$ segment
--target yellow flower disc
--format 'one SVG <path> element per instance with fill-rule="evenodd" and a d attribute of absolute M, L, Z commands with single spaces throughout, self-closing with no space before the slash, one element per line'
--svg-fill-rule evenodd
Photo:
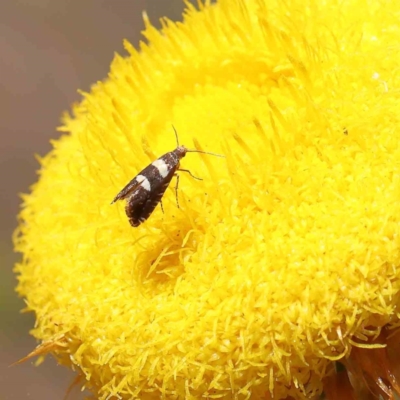
<path fill-rule="evenodd" d="M 64 136 L 53 143 L 54 149 L 41 160 L 40 178 L 24 201 L 16 247 L 24 256 L 18 267 L 19 291 L 38 320 L 33 335 L 43 342 L 63 341 L 53 352 L 60 362 L 76 369 L 98 399 L 202 399 L 310 398 L 322 391 L 321 379 L 332 371 L 333 361 L 347 355 L 355 343 L 364 343 L 385 324 L 398 325 L 400 279 L 400 17 L 397 3 L 362 0 L 336 1 L 221 0 L 217 5 L 202 4 L 199 11 L 188 5 L 183 24 L 164 21 L 161 33 L 148 23 L 144 34 L 148 41 L 138 52 L 126 42 L 129 58 L 115 57 L 108 79 L 97 84 L 63 121 Z M 153 160 L 176 147 L 172 124 L 178 131 L 180 143 L 190 148 L 224 154 L 226 158 L 189 152 L 180 165 L 202 181 L 181 172 L 177 206 L 174 180 L 163 198 L 164 214 L 159 206 L 141 227 L 131 228 L 124 212 L 124 202 L 109 204 L 122 187 Z"/>

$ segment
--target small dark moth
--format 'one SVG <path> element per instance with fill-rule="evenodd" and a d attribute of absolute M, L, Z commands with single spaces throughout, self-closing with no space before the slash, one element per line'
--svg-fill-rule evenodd
<path fill-rule="evenodd" d="M 180 160 L 189 152 L 195 152 L 224 157 L 218 154 L 196 150 L 189 149 L 184 146 L 179 146 L 178 135 L 173 126 L 177 142 L 177 148 L 174 150 L 165 154 L 146 167 L 121 190 L 114 199 L 111 204 L 119 200 L 126 199 L 125 211 L 131 225 L 135 228 L 147 220 L 159 202 L 161 202 L 162 197 L 171 181 L 173 176 L 177 176 L 176 193 L 177 204 L 179 208 L 177 192 L 179 181 L 179 175 L 175 173 L 178 171 L 188 172 L 194 179 L 202 180 L 193 175 L 189 170 L 184 169 L 180 169 Z"/>

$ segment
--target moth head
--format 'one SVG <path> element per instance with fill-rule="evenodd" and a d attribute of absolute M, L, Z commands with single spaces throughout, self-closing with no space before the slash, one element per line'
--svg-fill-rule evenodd
<path fill-rule="evenodd" d="M 179 159 L 183 158 L 186 154 L 190 150 L 186 148 L 187 147 L 180 145 L 182 146 L 178 146 L 174 152 L 175 152 Z"/>

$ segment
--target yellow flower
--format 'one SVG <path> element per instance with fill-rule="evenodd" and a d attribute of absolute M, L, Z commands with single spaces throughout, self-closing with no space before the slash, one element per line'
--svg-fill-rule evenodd
<path fill-rule="evenodd" d="M 24 259 L 16 267 L 19 277 L 18 290 L 37 319 L 33 335 L 43 343 L 34 354 L 53 353 L 60 362 L 78 371 L 84 384 L 100 399 L 219 398 L 255 399 L 312 398 L 323 390 L 322 378 L 332 375 L 335 361 L 350 356 L 345 365 L 352 371 L 351 360 L 358 359 L 358 378 L 369 372 L 356 354 L 372 354 L 386 342 L 381 331 L 399 326 L 400 262 L 400 138 L 399 9 L 395 3 L 371 0 L 327 1 L 221 0 L 215 5 L 188 6 L 183 24 L 164 20 L 161 33 L 147 21 L 140 52 L 126 42 L 129 58 L 115 57 L 108 79 L 97 84 L 62 122 L 65 135 L 53 143 L 54 149 L 41 160 L 40 178 L 24 201 L 15 242 Z M 140 228 L 130 227 L 121 202 L 109 205 L 119 190 L 145 166 L 176 146 L 172 125 L 176 127 L 182 145 L 226 155 L 225 159 L 190 152 L 182 161 L 182 167 L 204 180 L 200 181 L 181 173 L 178 209 L 173 184 L 163 197 L 164 214 L 159 206 Z M 382 379 L 389 392 L 394 381 Z"/>

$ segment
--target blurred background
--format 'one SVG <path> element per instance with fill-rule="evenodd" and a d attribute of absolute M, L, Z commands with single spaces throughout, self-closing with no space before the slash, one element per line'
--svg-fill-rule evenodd
<path fill-rule="evenodd" d="M 34 154 L 45 155 L 51 148 L 49 141 L 60 136 L 55 129 L 59 124 L 61 113 L 70 108 L 71 103 L 80 100 L 77 89 L 89 91 L 91 84 L 106 77 L 114 52 L 126 55 L 121 42 L 125 37 L 136 47 L 141 39 L 140 33 L 143 28 L 142 12 L 146 10 L 152 23 L 159 27 L 159 17 L 166 16 L 173 20 L 182 20 L 183 0 L 5 0 L 0 3 L 0 258 L 0 400 L 29 399 L 52 400 L 63 399 L 75 375 L 64 367 L 58 366 L 51 356 L 41 366 L 35 367 L 32 360 L 17 366 L 9 367 L 12 363 L 25 356 L 37 346 L 37 342 L 28 334 L 34 323 L 33 315 L 19 313 L 24 306 L 23 300 L 18 298 L 14 291 L 17 282 L 12 272 L 13 266 L 19 256 L 13 253 L 11 236 L 16 226 L 16 218 L 20 203 L 19 194 L 27 192 L 36 179 L 38 166 Z M 67 399 L 83 399 L 84 395 L 76 388 Z"/>

